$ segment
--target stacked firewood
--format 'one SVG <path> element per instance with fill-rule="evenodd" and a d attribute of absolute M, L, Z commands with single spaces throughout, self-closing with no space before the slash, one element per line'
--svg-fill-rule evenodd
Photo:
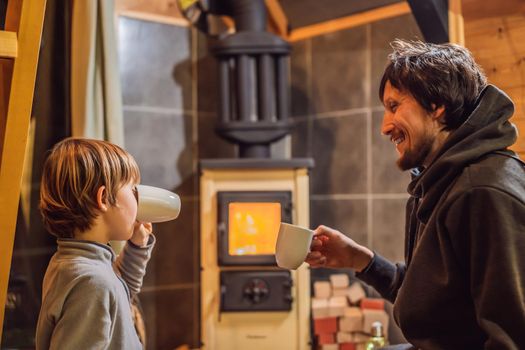
<path fill-rule="evenodd" d="M 355 282 L 350 285 L 348 274 L 332 274 L 329 281 L 318 281 L 314 283 L 314 294 L 311 307 L 314 326 L 314 332 L 321 350 L 359 350 L 364 349 L 366 341 L 370 338 L 370 331 L 373 322 L 381 322 L 384 330 L 388 329 L 389 316 L 385 311 L 384 299 L 367 298 L 364 290 L 360 282 Z"/>

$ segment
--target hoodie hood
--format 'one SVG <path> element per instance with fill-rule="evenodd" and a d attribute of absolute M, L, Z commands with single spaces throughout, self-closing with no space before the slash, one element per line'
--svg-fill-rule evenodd
<path fill-rule="evenodd" d="M 457 129 L 451 133 L 431 164 L 412 180 L 408 187 L 408 191 L 411 195 L 421 199 L 417 215 L 420 220 L 426 223 L 436 203 L 450 185 L 464 168 L 478 159 L 492 152 L 504 150 L 513 144 L 517 138 L 516 127 L 508 121 L 514 113 L 514 104 L 505 93 L 492 85 L 488 85 L 480 94 L 475 108 L 465 122 Z"/>

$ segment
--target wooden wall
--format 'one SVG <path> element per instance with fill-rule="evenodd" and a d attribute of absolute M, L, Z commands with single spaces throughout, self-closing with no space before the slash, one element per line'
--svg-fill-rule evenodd
<path fill-rule="evenodd" d="M 520 133 L 518 140 L 514 146 L 514 150 L 520 153 L 521 157 L 525 159 L 525 27 L 525 12 L 520 8 L 513 8 L 518 11 L 508 14 L 500 14 L 490 17 L 486 16 L 491 12 L 470 17 L 468 12 L 464 12 L 465 16 L 465 44 L 472 52 L 476 60 L 484 69 L 490 82 L 504 90 L 515 102 L 516 111 L 513 120 Z"/>

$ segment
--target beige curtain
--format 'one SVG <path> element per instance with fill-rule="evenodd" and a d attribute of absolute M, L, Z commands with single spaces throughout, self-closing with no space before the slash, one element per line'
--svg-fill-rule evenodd
<path fill-rule="evenodd" d="M 74 0 L 72 24 L 71 53 L 71 101 L 72 135 L 107 140 L 122 146 L 124 142 L 123 131 L 122 104 L 122 97 L 119 76 L 117 49 L 114 20 L 114 0 Z"/>
<path fill-rule="evenodd" d="M 118 65 L 117 46 L 114 19 L 114 0 L 74 0 L 73 7 L 71 42 L 71 118 L 72 136 L 83 137 L 106 140 L 124 147 L 122 104 L 122 97 Z M 124 242 L 112 241 L 112 246 L 118 254 L 121 250 Z"/>

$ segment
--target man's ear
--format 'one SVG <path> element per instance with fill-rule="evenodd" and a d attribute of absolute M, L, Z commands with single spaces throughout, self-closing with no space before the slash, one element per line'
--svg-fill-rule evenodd
<path fill-rule="evenodd" d="M 98 207 L 101 211 L 106 212 L 108 209 L 107 197 L 106 188 L 105 186 L 100 186 L 97 191 L 97 194 L 96 198 Z"/>
<path fill-rule="evenodd" d="M 432 117 L 434 120 L 438 120 L 443 123 L 443 119 L 445 115 L 445 107 L 446 106 L 442 105 L 438 107 L 437 108 L 435 104 L 432 104 L 433 111 L 432 112 Z"/>

